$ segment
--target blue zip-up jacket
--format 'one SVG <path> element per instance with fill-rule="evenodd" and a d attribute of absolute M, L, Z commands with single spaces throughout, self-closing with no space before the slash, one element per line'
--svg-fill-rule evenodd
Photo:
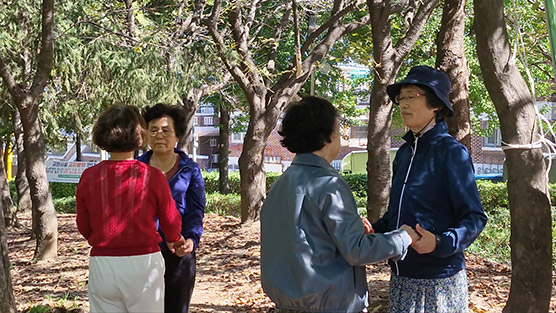
<path fill-rule="evenodd" d="M 196 250 L 203 232 L 203 222 L 205 206 L 206 201 L 204 183 L 199 166 L 192 160 L 182 150 L 174 149 L 174 152 L 179 155 L 178 171 L 169 179 L 169 185 L 178 210 L 182 218 L 182 229 L 181 233 L 185 239 L 192 238 Z M 138 160 L 148 164 L 154 152 L 151 150 L 138 157 Z M 164 240 L 160 244 L 162 251 L 168 251 L 164 234 L 163 234 L 159 227 L 158 231 Z"/>
<path fill-rule="evenodd" d="M 276 304 L 277 308 L 297 310 L 307 312 L 323 312 L 332 313 L 361 312 L 368 304 L 368 292 L 364 265 L 389 258 L 401 258 L 406 252 L 411 239 L 406 231 L 396 230 L 388 233 L 366 235 L 352 194 L 347 184 L 336 170 L 324 159 L 314 154 L 296 154 L 291 165 L 273 185 L 265 201 L 261 211 L 261 280 L 264 291 Z"/>
<path fill-rule="evenodd" d="M 484 213 L 474 177 L 474 168 L 469 154 L 465 146 L 448 134 L 448 126 L 444 121 L 439 123 L 416 139 L 410 130 L 403 138 L 406 142 L 399 148 L 394 161 L 392 186 L 388 211 L 373 226 L 376 232 L 385 232 L 395 229 L 404 224 L 414 227 L 418 223 L 425 229 L 437 235 L 437 244 L 435 250 L 428 254 L 419 254 L 411 247 L 403 261 L 389 262 L 394 273 L 407 277 L 423 279 L 449 278 L 465 268 L 464 250 L 473 242 L 484 228 L 487 218 Z"/>

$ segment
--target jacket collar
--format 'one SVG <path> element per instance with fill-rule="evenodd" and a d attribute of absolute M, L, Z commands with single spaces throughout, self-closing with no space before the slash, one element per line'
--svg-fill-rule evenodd
<path fill-rule="evenodd" d="M 189 165 L 194 162 L 189 158 L 185 152 L 179 149 L 175 148 L 174 147 L 174 152 L 178 154 L 180 159 L 179 162 L 179 168 L 183 167 L 184 166 Z M 138 157 L 137 160 L 141 161 L 148 164 L 153 154 L 153 150 L 150 150 Z"/>
<path fill-rule="evenodd" d="M 292 165 L 303 165 L 319 167 L 329 169 L 334 169 L 325 159 L 312 153 L 298 153 L 294 158 L 293 162 L 292 160 Z"/>
<path fill-rule="evenodd" d="M 428 142 L 430 141 L 441 134 L 446 133 L 448 133 L 448 127 L 446 121 L 442 121 L 438 123 L 433 127 L 433 128 L 427 131 L 419 137 L 419 142 Z M 410 130 L 402 137 L 404 140 L 410 144 L 412 144 L 415 142 L 415 138 L 412 131 Z"/>

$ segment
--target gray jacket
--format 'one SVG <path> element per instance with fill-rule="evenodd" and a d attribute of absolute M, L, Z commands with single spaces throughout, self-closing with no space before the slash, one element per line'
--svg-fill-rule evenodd
<path fill-rule="evenodd" d="M 359 312 L 368 306 L 368 292 L 364 265 L 370 263 L 392 258 L 399 259 L 405 255 L 410 241 L 409 235 L 405 231 L 397 230 L 387 233 L 366 235 L 352 194 L 347 184 L 336 170 L 324 159 L 314 154 L 298 154 L 291 165 L 273 185 L 261 211 L 261 278 L 264 291 L 276 304 L 277 308 L 314 312 Z"/>

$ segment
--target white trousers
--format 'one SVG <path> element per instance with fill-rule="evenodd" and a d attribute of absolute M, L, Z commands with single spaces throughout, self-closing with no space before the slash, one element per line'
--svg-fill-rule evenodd
<path fill-rule="evenodd" d="M 164 275 L 165 267 L 164 260 L 160 252 L 150 254 L 121 257 L 114 257 L 96 256 L 90 258 L 88 292 L 91 312 L 116 312 L 120 313 L 125 312 L 164 312 Z"/>

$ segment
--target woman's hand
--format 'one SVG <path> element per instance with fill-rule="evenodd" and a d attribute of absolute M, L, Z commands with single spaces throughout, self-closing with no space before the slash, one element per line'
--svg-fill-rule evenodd
<path fill-rule="evenodd" d="M 181 245 L 176 247 L 176 253 L 175 251 L 176 256 L 181 257 L 182 257 L 192 252 L 194 248 L 194 243 L 192 239 L 189 238 L 185 240 L 184 244 Z"/>
<path fill-rule="evenodd" d="M 180 247 L 184 246 L 186 243 L 186 241 L 182 235 L 179 240 L 175 242 L 167 242 L 167 245 L 170 251 L 171 252 L 175 254 L 181 249 Z"/>
<path fill-rule="evenodd" d="M 421 238 L 412 244 L 413 249 L 420 254 L 425 254 L 430 253 L 434 251 L 436 247 L 436 237 L 433 233 L 426 230 L 422 228 L 420 224 L 416 224 L 416 230 L 419 235 L 421 235 Z"/>
<path fill-rule="evenodd" d="M 365 234 L 371 234 L 375 233 L 375 232 L 370 221 L 365 217 L 361 217 L 365 231 Z"/>
<path fill-rule="evenodd" d="M 420 238 L 419 234 L 415 232 L 412 227 L 405 224 L 401 226 L 400 229 L 405 230 L 409 235 L 410 236 L 412 241 L 411 244 L 412 245 L 417 241 L 420 239 Z"/>

